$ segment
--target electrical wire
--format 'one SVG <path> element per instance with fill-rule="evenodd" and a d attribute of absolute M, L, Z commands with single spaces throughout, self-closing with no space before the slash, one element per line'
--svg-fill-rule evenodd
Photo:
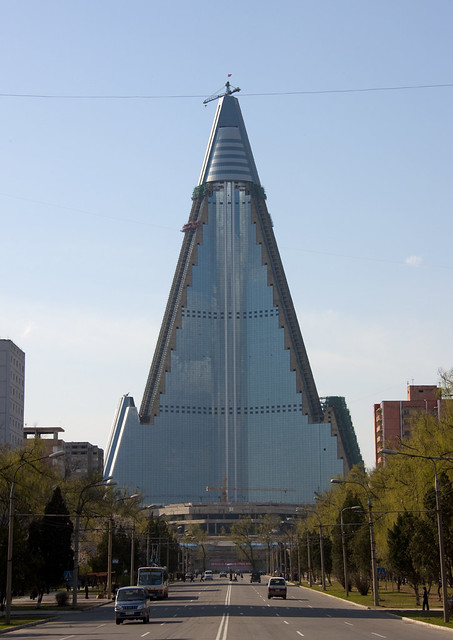
<path fill-rule="evenodd" d="M 241 93 L 241 97 L 258 97 L 275 96 L 336 94 L 357 93 L 395 91 L 449 88 L 453 88 L 453 83 L 445 83 L 441 84 L 430 84 L 408 85 L 373 87 L 338 89 L 312 90 L 304 90 L 258 93 Z M 201 99 L 207 97 L 202 95 L 177 95 L 159 95 L 137 94 L 124 95 L 118 94 L 93 95 L 91 94 L 39 94 L 17 93 L 0 93 L 0 98 L 55 99 L 107 100 L 168 99 Z"/>

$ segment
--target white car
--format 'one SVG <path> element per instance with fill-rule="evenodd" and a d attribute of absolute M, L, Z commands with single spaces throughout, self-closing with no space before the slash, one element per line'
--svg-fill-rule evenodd
<path fill-rule="evenodd" d="M 203 575 L 203 579 L 206 580 L 213 580 L 213 572 L 210 570 L 206 570 Z"/>

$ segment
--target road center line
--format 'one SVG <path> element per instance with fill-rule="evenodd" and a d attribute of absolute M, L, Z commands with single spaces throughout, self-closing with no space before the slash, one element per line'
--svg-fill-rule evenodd
<path fill-rule="evenodd" d="M 230 614 L 224 614 L 222 617 L 217 634 L 215 640 L 226 640 L 228 627 L 229 615 Z"/>
<path fill-rule="evenodd" d="M 225 613 L 222 617 L 220 623 L 217 634 L 215 640 L 226 640 L 228 628 L 229 620 L 229 614 Z M 227 591 L 225 599 L 225 606 L 229 608 L 231 601 L 231 584 L 228 584 Z"/>

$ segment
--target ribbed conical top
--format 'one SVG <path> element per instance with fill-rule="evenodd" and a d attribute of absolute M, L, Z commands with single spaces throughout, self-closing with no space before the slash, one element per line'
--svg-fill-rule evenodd
<path fill-rule="evenodd" d="M 260 184 L 259 179 L 238 100 L 230 95 L 225 95 L 220 99 L 217 109 L 198 185 L 216 181 L 229 181 L 236 180 Z"/>

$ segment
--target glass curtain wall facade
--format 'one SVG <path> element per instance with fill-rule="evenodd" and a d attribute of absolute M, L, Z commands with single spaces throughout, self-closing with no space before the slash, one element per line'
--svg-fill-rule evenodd
<path fill-rule="evenodd" d="M 338 459 L 336 438 L 332 434 L 330 425 L 322 422 L 319 402 L 275 242 L 265 203 L 236 97 L 226 95 L 220 102 L 194 202 L 140 412 L 129 395 L 121 399 L 107 449 L 105 470 L 119 485 L 144 492 L 145 500 L 157 503 L 233 501 L 312 502 L 314 493 L 328 488 L 331 476 L 343 472 L 343 461 Z"/>

